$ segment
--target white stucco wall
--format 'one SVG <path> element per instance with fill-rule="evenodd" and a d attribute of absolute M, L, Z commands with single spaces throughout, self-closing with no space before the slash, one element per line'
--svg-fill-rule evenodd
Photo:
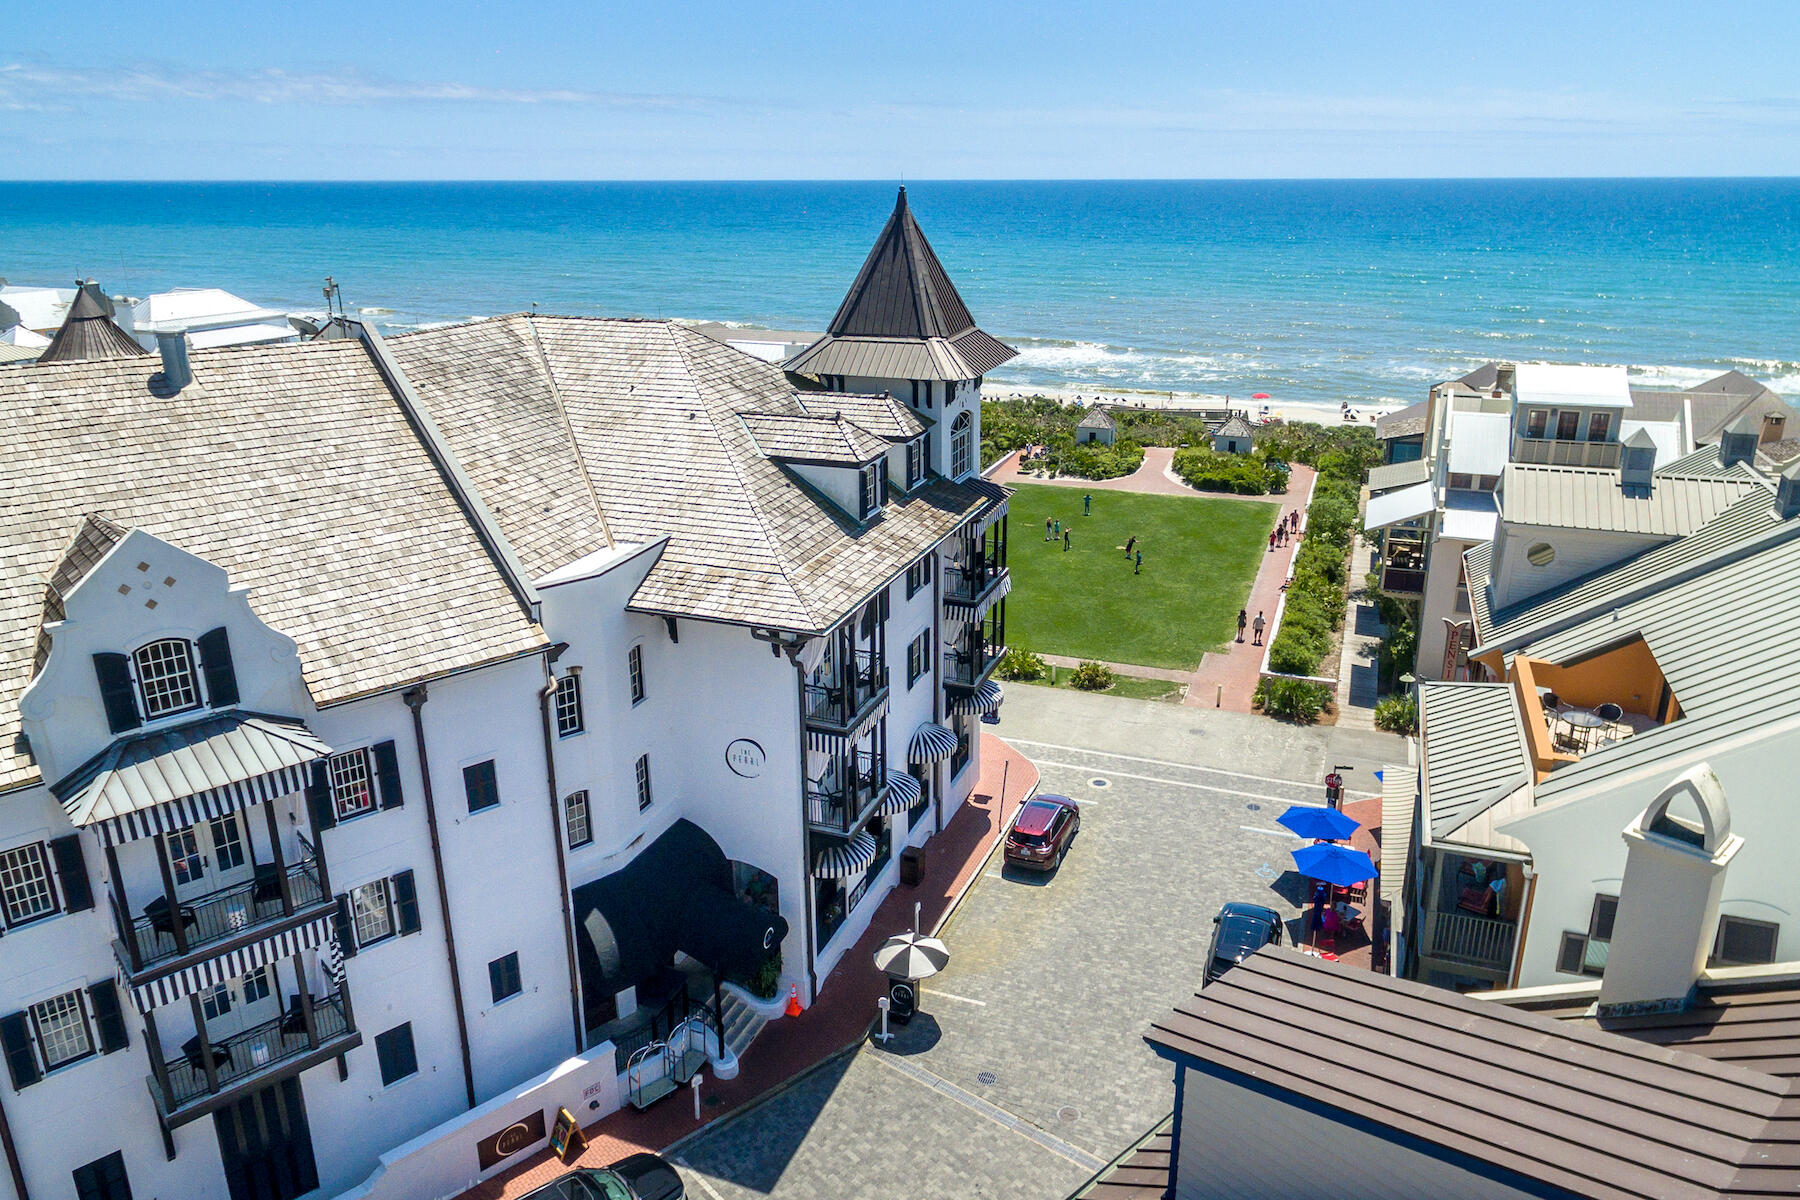
<path fill-rule="evenodd" d="M 1501 523 L 1496 535 L 1490 600 L 1496 610 L 1631 557 L 1671 539 L 1663 537 Z M 1552 562 L 1542 567 L 1532 565 L 1526 557 L 1531 547 L 1546 542 L 1556 551 Z"/>

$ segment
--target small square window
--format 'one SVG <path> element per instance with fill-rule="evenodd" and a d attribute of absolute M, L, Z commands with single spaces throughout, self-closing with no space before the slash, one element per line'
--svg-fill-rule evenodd
<path fill-rule="evenodd" d="M 639 756 L 636 762 L 635 770 L 638 806 L 641 811 L 647 810 L 653 802 L 649 759 L 647 754 Z"/>
<path fill-rule="evenodd" d="M 46 1071 L 52 1070 L 94 1054 L 94 1046 L 80 992 L 71 991 L 31 1006 L 30 1011 Z"/>
<path fill-rule="evenodd" d="M 394 935 L 394 923 L 387 879 L 380 879 L 356 888 L 350 892 L 352 916 L 358 946 L 365 946 Z"/>
<path fill-rule="evenodd" d="M 202 994 L 201 1001 L 202 1012 L 207 1020 L 217 1020 L 230 1012 L 233 1006 L 232 994 L 229 984 L 221 983 L 208 989 Z"/>
<path fill-rule="evenodd" d="M 412 1030 L 408 1022 L 376 1035 L 375 1044 L 383 1086 L 387 1086 L 417 1073 L 418 1067 Z"/>
<path fill-rule="evenodd" d="M 571 849 L 578 848 L 590 844 L 593 840 L 589 816 L 588 791 L 582 790 L 570 794 L 565 800 L 565 816 L 568 844 Z"/>
<path fill-rule="evenodd" d="M 635 705 L 642 702 L 646 695 L 641 646 L 632 646 L 628 653 L 628 674 L 631 702 Z"/>
<path fill-rule="evenodd" d="M 489 963 L 491 987 L 493 1002 L 497 1003 L 519 993 L 522 989 L 518 953 L 512 952 Z"/>
<path fill-rule="evenodd" d="M 56 898 L 51 883 L 48 857 L 43 843 L 34 843 L 0 853 L 0 903 L 3 907 L 6 925 L 16 926 L 57 912 Z"/>
<path fill-rule="evenodd" d="M 374 811 L 375 801 L 368 750 L 359 748 L 335 755 L 328 760 L 331 790 L 338 820 L 345 820 Z"/>
<path fill-rule="evenodd" d="M 557 681 L 555 693 L 555 707 L 558 737 L 567 737 L 584 732 L 584 723 L 579 676 L 570 672 Z"/>
<path fill-rule="evenodd" d="M 115 1151 L 106 1156 L 77 1168 L 72 1172 L 76 1191 L 76 1200 L 133 1200 L 121 1151 Z"/>
<path fill-rule="evenodd" d="M 267 998 L 272 994 L 271 967 L 265 966 L 254 969 L 242 978 L 241 990 L 243 1004 L 247 1006 Z"/>
<path fill-rule="evenodd" d="M 478 812 L 499 804 L 495 766 L 492 759 L 463 768 L 463 772 L 469 813 Z"/>

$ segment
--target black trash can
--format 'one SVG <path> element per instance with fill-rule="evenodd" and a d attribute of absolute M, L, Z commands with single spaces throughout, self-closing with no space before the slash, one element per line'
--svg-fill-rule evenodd
<path fill-rule="evenodd" d="M 915 1012 L 917 1004 L 916 984 L 912 981 L 890 975 L 888 992 L 889 1004 L 889 1018 L 891 1023 L 902 1025 L 908 1024 Z"/>
<path fill-rule="evenodd" d="M 904 886 L 915 887 L 921 883 L 923 874 L 922 853 L 921 848 L 909 847 L 902 851 L 900 859 L 900 881 Z"/>

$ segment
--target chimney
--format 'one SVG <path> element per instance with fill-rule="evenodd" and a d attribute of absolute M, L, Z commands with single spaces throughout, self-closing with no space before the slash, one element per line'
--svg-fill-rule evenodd
<path fill-rule="evenodd" d="M 1797 459 L 1781 471 L 1777 484 L 1775 503 L 1778 517 L 1783 520 L 1791 520 L 1800 515 L 1800 459 Z"/>
<path fill-rule="evenodd" d="M 1722 433 L 1719 445 L 1719 460 L 1722 467 L 1729 467 L 1738 463 L 1750 463 L 1754 458 L 1760 438 L 1760 421 L 1749 415 L 1745 415 L 1730 423 Z"/>
<path fill-rule="evenodd" d="M 189 349 L 186 332 L 157 332 L 157 344 L 163 367 L 162 379 L 171 392 L 178 393 L 194 381 L 189 360 Z"/>
<path fill-rule="evenodd" d="M 1516 366 L 1510 363 L 1498 365 L 1496 370 L 1495 391 L 1496 396 L 1503 393 L 1509 396 L 1515 394 Z"/>
<path fill-rule="evenodd" d="M 1702 763 L 1679 775 L 1623 832 L 1627 858 L 1597 1010 L 1603 1018 L 1682 1009 L 1689 1003 L 1717 932 L 1719 903 L 1726 869 L 1744 841 L 1731 833 L 1729 811 L 1723 789 L 1709 765 Z M 1670 810 L 1679 801 L 1690 801 L 1695 815 L 1680 815 Z"/>
<path fill-rule="evenodd" d="M 1648 497 L 1652 492 L 1656 450 L 1655 443 L 1644 429 L 1639 428 L 1624 442 L 1620 470 L 1620 486 L 1629 496 Z"/>

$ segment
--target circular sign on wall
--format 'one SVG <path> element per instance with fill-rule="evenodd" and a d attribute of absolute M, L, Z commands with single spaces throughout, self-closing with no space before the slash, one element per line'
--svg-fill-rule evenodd
<path fill-rule="evenodd" d="M 736 739 L 728 745 L 725 756 L 727 765 L 735 774 L 745 778 L 756 778 L 762 774 L 767 762 L 765 750 L 755 741 L 748 739 Z"/>
<path fill-rule="evenodd" d="M 541 1133 L 534 1134 L 532 1130 L 527 1124 L 519 1122 L 502 1131 L 496 1140 L 496 1149 L 501 1156 L 509 1156 L 526 1148 L 542 1137 Z"/>

